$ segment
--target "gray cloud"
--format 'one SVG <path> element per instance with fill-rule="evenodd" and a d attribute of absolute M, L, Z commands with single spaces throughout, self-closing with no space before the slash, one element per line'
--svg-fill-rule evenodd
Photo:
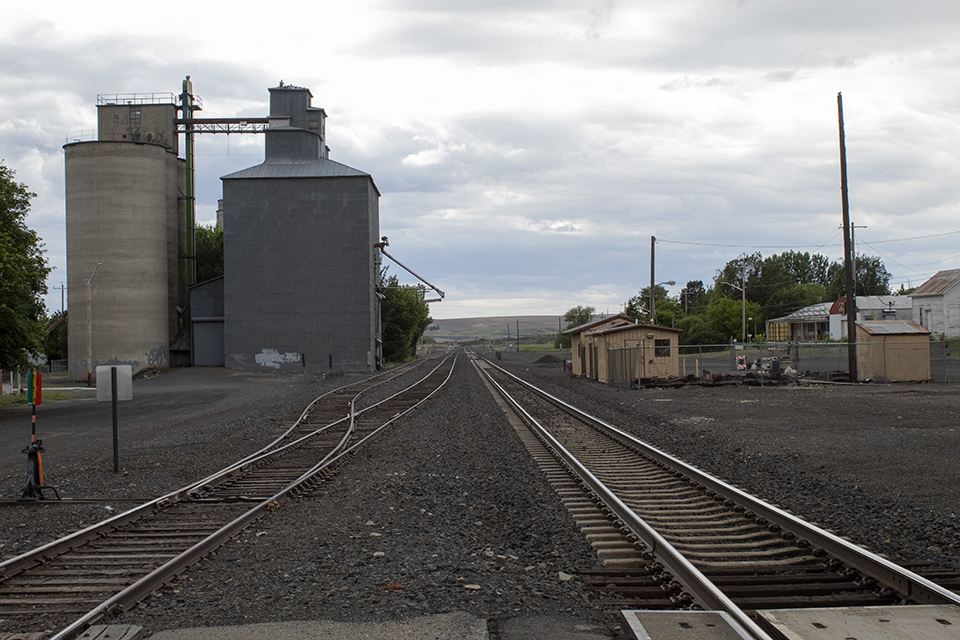
<path fill-rule="evenodd" d="M 646 6 L 636 35 L 618 30 L 634 7 L 606 2 L 532 2 L 449 3 L 436 1 L 405 3 L 365 41 L 353 41 L 348 55 L 318 49 L 319 71 L 284 77 L 290 71 L 230 61 L 182 58 L 165 36 L 111 34 L 65 45 L 58 26 L 49 20 L 23 25 L 0 48 L 0 155 L 38 195 L 32 216 L 62 269 L 62 143 L 67 131 L 94 127 L 96 93 L 177 90 L 184 75 L 192 74 L 208 115 L 264 115 L 268 88 L 281 79 L 313 88 L 318 106 L 330 106 L 329 139 L 334 159 L 372 174 L 382 193 L 381 226 L 399 257 L 441 287 L 489 301 L 542 297 L 554 306 L 524 312 L 561 312 L 572 304 L 619 305 L 649 279 L 649 237 L 658 237 L 657 272 L 677 281 L 708 280 L 724 262 L 759 245 L 766 255 L 789 247 L 838 254 L 839 186 L 835 91 L 844 88 L 852 207 L 865 241 L 937 233 L 955 222 L 960 195 L 955 174 L 960 146 L 960 96 L 948 90 L 913 92 L 910 75 L 923 74 L 926 86 L 953 86 L 960 63 L 953 39 L 960 9 L 940 3 L 830 3 L 680 2 Z M 479 88 L 497 108 L 459 103 L 456 113 L 395 117 L 397 104 L 440 82 L 420 65 L 439 62 L 489 84 Z M 220 193 L 219 176 L 262 161 L 262 143 L 250 139 L 213 137 L 197 144 L 200 215 L 211 215 Z M 955 255 L 953 237 L 904 244 L 874 245 L 905 266 L 896 275 L 904 278 L 956 264 L 911 268 Z M 351 105 L 356 87 L 377 83 L 378 63 L 404 63 L 403 96 L 385 92 L 379 105 Z M 611 78 L 608 85 L 573 81 L 591 73 Z M 560 83 L 559 99 L 544 100 Z M 496 81 L 477 71 L 493 69 Z M 564 69 L 557 77 L 540 69 Z"/>

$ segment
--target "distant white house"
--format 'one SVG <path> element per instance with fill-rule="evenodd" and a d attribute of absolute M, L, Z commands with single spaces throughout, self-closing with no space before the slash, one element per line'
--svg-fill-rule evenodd
<path fill-rule="evenodd" d="M 832 303 L 819 303 L 798 310 L 789 315 L 766 322 L 767 337 L 769 341 L 809 342 L 831 340 L 841 340 L 847 336 L 846 321 L 846 298 L 842 297 Z M 857 296 L 857 321 L 872 321 L 895 320 L 908 321 L 912 319 L 912 304 L 909 296 Z"/>
<path fill-rule="evenodd" d="M 938 272 L 909 295 L 913 300 L 912 320 L 938 337 L 960 337 L 960 285 L 960 268 Z"/>
<path fill-rule="evenodd" d="M 829 330 L 829 315 L 830 303 L 820 303 L 797 310 L 786 316 L 766 321 L 766 337 L 768 341 L 777 342 L 805 342 L 822 341 L 827 339 Z"/>

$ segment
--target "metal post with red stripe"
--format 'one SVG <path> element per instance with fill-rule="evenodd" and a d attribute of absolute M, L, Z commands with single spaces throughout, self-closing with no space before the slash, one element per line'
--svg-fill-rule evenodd
<path fill-rule="evenodd" d="M 33 371 L 28 376 L 28 384 L 27 389 L 28 401 L 31 405 L 31 421 L 32 425 L 31 444 L 22 451 L 28 455 L 28 476 L 25 488 L 20 500 L 34 500 L 43 499 L 43 479 L 41 454 L 43 450 L 42 443 L 36 436 L 36 408 L 42 401 L 42 374 L 38 371 Z"/>

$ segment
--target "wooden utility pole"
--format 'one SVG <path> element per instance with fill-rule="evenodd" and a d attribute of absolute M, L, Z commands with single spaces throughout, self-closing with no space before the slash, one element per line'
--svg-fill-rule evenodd
<path fill-rule="evenodd" d="M 650 325 L 656 325 L 655 314 L 655 242 L 656 240 L 654 236 L 651 236 L 651 247 L 650 251 L 651 255 L 650 293 Z"/>
<path fill-rule="evenodd" d="M 849 214 L 844 124 L 842 104 L 842 93 L 837 94 L 839 131 L 841 181 L 842 210 L 844 237 L 844 265 L 847 325 L 849 378 L 851 382 L 857 382 L 856 315 L 856 298 L 855 294 L 852 249 L 852 241 Z"/>

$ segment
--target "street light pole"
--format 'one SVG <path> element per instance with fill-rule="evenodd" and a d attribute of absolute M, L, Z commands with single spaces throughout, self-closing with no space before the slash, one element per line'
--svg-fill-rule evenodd
<path fill-rule="evenodd" d="M 742 343 L 745 344 L 746 342 L 746 325 L 745 302 L 745 281 L 743 281 L 743 287 L 741 288 L 742 298 Z"/>
<path fill-rule="evenodd" d="M 87 289 L 86 303 L 87 311 L 87 385 L 89 388 L 92 384 L 92 327 L 91 304 L 91 287 L 92 281 L 99 267 L 103 264 L 98 262 L 91 276 L 86 283 Z"/>
<path fill-rule="evenodd" d="M 725 284 L 741 291 L 742 295 L 742 338 L 741 342 L 744 343 L 746 342 L 746 326 L 745 303 L 745 281 L 743 282 L 744 286 L 742 287 L 733 284 L 728 282 L 721 281 L 721 283 Z"/>

